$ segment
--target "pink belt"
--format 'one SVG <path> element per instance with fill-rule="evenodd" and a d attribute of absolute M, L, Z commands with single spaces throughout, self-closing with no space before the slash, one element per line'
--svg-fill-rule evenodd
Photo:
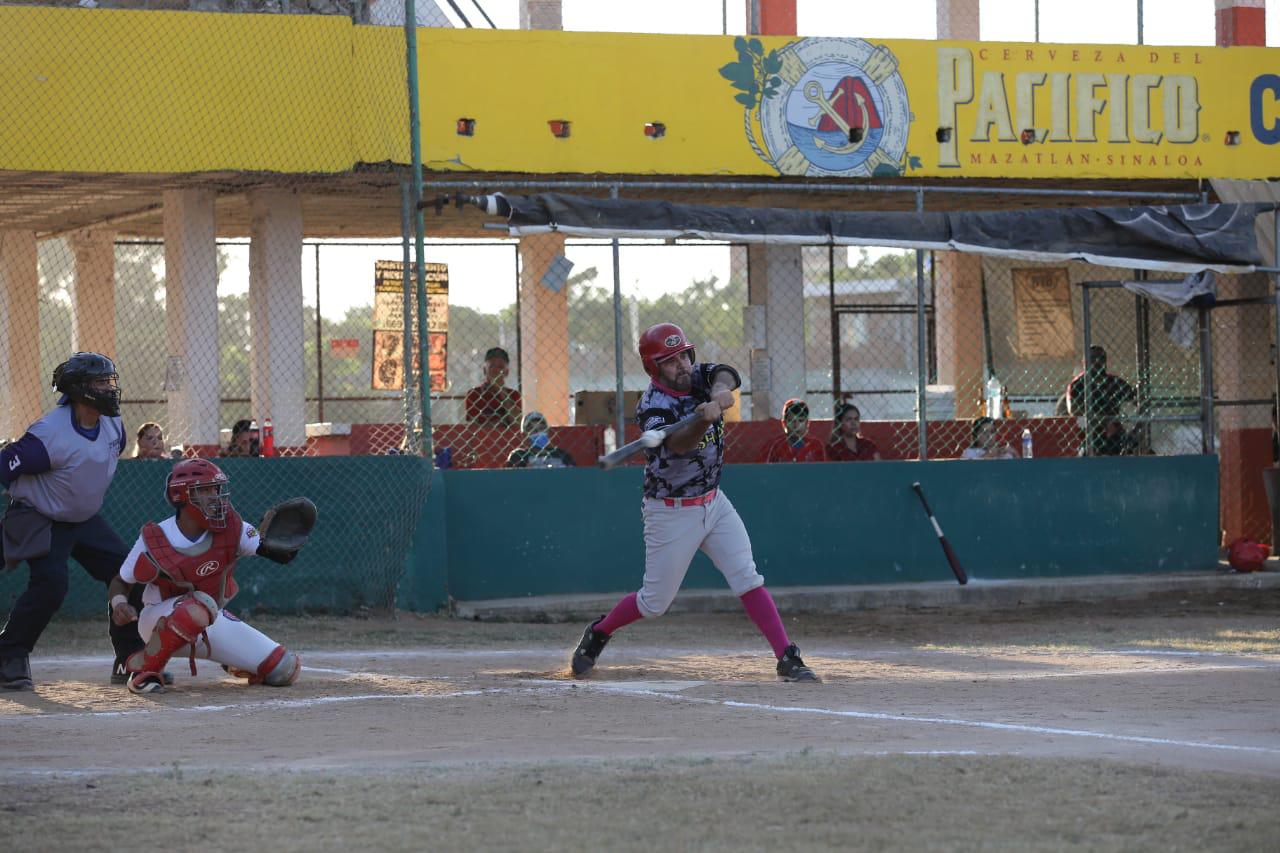
<path fill-rule="evenodd" d="M 708 504 L 713 501 L 717 493 L 717 489 L 714 489 L 702 495 L 696 497 L 682 498 L 661 498 L 665 505 L 669 507 L 682 507 L 703 505 Z"/>

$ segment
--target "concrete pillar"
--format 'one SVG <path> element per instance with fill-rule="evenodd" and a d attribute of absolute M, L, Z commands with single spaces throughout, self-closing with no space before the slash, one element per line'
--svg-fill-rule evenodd
<path fill-rule="evenodd" d="M 46 403 L 52 400 L 48 387 L 49 377 L 42 377 L 40 373 L 37 244 L 34 232 L 20 231 L 0 231 L 0 341 L 0 381 L 7 403 L 0 406 L 0 439 L 14 439 L 20 436 L 30 424 L 39 418 Z"/>
<path fill-rule="evenodd" d="M 1215 0 L 1215 17 L 1216 43 L 1218 47 L 1241 46 L 1266 46 L 1266 0 Z"/>
<path fill-rule="evenodd" d="M 114 231 L 93 229 L 74 232 L 69 239 L 75 258 L 75 275 L 70 288 L 72 297 L 72 347 L 74 351 L 98 352 L 114 359 L 116 354 L 115 296 L 114 280 L 115 268 Z"/>
<path fill-rule="evenodd" d="M 937 40 L 980 40 L 980 27 L 979 0 L 937 0 L 936 5 L 937 27 Z"/>
<path fill-rule="evenodd" d="M 564 235 L 549 233 L 520 238 L 519 244 L 520 266 L 520 326 L 521 330 L 520 387 L 523 412 L 541 411 L 551 426 L 570 424 L 568 301 L 567 286 L 555 292 L 541 283 L 553 259 L 564 252 Z"/>
<path fill-rule="evenodd" d="M 1240 536 L 1269 542 L 1270 520 L 1260 470 L 1271 465 L 1270 418 L 1266 407 L 1229 406 L 1217 409 L 1220 475 L 1220 513 L 1224 544 Z M 1271 399 L 1275 393 L 1275 374 L 1264 342 L 1275 340 L 1271 313 L 1259 307 L 1222 308 L 1213 312 L 1215 394 L 1220 399 Z M 1265 0 L 1215 0 L 1216 44 L 1221 47 L 1265 45 Z M 1256 296 L 1273 297 L 1274 288 L 1265 275 L 1219 276 L 1219 299 Z"/>
<path fill-rule="evenodd" d="M 275 444 L 278 450 L 305 447 L 305 409 L 304 324 L 301 261 L 303 229 L 300 199 L 295 193 L 285 190 L 265 190 L 250 193 L 251 224 L 250 269 L 251 412 L 260 427 L 267 417 L 273 421 Z"/>
<path fill-rule="evenodd" d="M 1264 542 L 1270 541 L 1270 519 L 1260 469 L 1271 466 L 1271 433 L 1269 412 L 1266 406 L 1222 406 L 1217 409 L 1217 429 L 1220 459 L 1220 496 L 1221 522 L 1225 543 L 1242 535 Z M 1221 307 L 1212 312 L 1215 396 L 1221 400 L 1269 399 L 1275 394 L 1275 376 L 1266 342 L 1273 340 L 1272 312 L 1264 306 Z M 1218 277 L 1218 296 L 1219 300 L 1255 297 L 1271 297 L 1273 291 L 1268 276 L 1261 274 Z"/>
<path fill-rule="evenodd" d="M 165 380 L 167 399 L 167 422 L 164 426 L 168 444 L 212 446 L 219 444 L 219 376 L 217 262 L 213 193 L 199 190 L 174 190 L 164 192 L 164 230 L 167 362 Z"/>
<path fill-rule="evenodd" d="M 562 15 L 562 0 L 520 0 L 519 13 L 520 28 L 530 30 L 563 30 Z"/>
<path fill-rule="evenodd" d="M 797 0 L 746 0 L 746 19 L 748 32 L 763 35 L 797 35 Z"/>
<path fill-rule="evenodd" d="M 969 419 L 983 415 L 984 370 L 984 344 L 982 332 L 982 260 L 980 256 L 949 252 L 936 252 L 936 330 L 938 377 L 941 384 L 954 386 L 955 418 Z"/>
<path fill-rule="evenodd" d="M 779 417 L 786 399 L 806 397 L 803 272 L 800 246 L 766 244 L 748 246 L 748 306 L 746 310 L 746 337 L 750 347 L 751 413 L 752 420 L 765 420 Z"/>

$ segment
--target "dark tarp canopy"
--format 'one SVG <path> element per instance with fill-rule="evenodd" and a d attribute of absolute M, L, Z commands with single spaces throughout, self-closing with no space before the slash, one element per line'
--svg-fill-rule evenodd
<path fill-rule="evenodd" d="M 1257 215 L 1276 209 L 1274 204 L 1208 204 L 1097 208 L 1058 208 L 999 211 L 922 212 L 849 212 L 770 208 L 723 207 L 640 200 L 609 200 L 551 193 L 526 196 L 490 196 L 480 201 L 490 212 L 503 213 L 510 207 L 508 226 L 513 237 L 554 231 L 580 237 L 661 239 L 694 238 L 730 242 L 889 247 L 958 251 L 1039 261 L 1079 260 L 1100 265 L 1184 273 L 1212 270 L 1225 273 L 1246 273 L 1268 262 L 1260 256 L 1254 225 Z"/>

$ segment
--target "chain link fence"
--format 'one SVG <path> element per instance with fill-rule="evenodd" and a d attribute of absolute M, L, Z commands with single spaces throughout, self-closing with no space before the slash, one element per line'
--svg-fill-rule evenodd
<path fill-rule="evenodd" d="M 656 322 L 677 322 L 695 343 L 699 360 L 733 364 L 744 380 L 726 432 L 728 462 L 750 463 L 785 457 L 808 442 L 812 459 L 934 459 L 1021 454 L 1027 432 L 1035 456 L 1197 453 L 1215 449 L 1220 419 L 1265 421 L 1275 374 L 1235 367 L 1225 394 L 1228 416 L 1205 403 L 1215 363 L 1256 364 L 1248 349 L 1274 339 L 1275 322 L 1256 307 L 1238 324 L 1215 320 L 1206 346 L 1204 314 L 1160 307 L 1114 284 L 1139 275 L 1081 264 L 1047 265 L 891 249 L 737 245 L 694 241 L 588 241 L 548 235 L 518 240 L 452 237 L 449 215 L 426 214 L 434 236 L 426 244 L 428 322 L 421 329 L 403 279 L 410 267 L 404 192 L 410 170 L 382 163 L 352 167 L 341 155 L 341 115 L 404 115 L 405 42 L 394 26 L 351 28 L 347 21 L 402 24 L 404 5 L 345 0 L 270 2 L 118 0 L 119 8 L 310 13 L 307 38 L 289 38 L 231 15 L 113 17 L 112 75 L 126 81 L 142 67 L 174 69 L 164 87 L 138 85 L 104 101 L 96 72 L 58 65 L 61 119 L 105 128 L 86 150 L 52 152 L 82 171 L 11 175 L 2 202 L 0 339 L 5 340 L 0 438 L 15 439 L 58 399 L 48 383 L 54 367 L 78 349 L 106 352 L 118 363 L 129 442 L 123 466 L 165 466 L 179 455 L 233 460 L 236 503 L 250 516 L 294 490 L 324 497 L 322 519 L 342 519 L 355 499 L 380 508 L 361 530 L 377 530 L 379 554 L 404 554 L 430 487 L 399 460 L 360 468 L 360 480 L 335 487 L 331 466 L 283 468 L 296 458 L 413 456 L 426 450 L 436 468 L 475 469 L 583 466 L 636 435 L 631 415 L 648 380 L 635 353 L 639 333 Z M 390 601 L 404 561 L 368 557 L 370 544 L 339 523 L 320 532 L 330 574 L 309 570 L 305 554 L 290 577 L 299 605 L 328 602 L 339 570 L 369 603 Z M 24 49 L 49 57 L 94 56 L 97 21 L 57 18 L 24 35 Z M 675 201 L 806 205 L 814 199 L 761 184 L 744 194 L 712 182 L 664 195 Z M 127 540 L 140 521 L 168 514 L 157 476 L 146 475 L 153 488 L 114 495 Z M 480 26 L 482 5 L 418 2 L 415 12 L 422 26 Z M 199 156 L 209 139 L 244 162 L 209 164 Z M 199 43 L 178 39 L 174 18 L 201 19 Z M 887 192 L 873 202 L 883 209 L 911 208 L 912 196 Z M 1085 371 L 1086 353 L 1096 344 L 1107 354 L 1105 373 Z M 724 4 L 726 32 L 740 32 L 741 4 Z M 210 80 L 199 58 L 216 68 L 243 68 L 243 76 Z M 365 64 L 352 70 L 332 61 L 350 53 L 354 37 Z M 0 129 L 0 144 L 18 146 L 21 121 Z M 818 20 L 818 6 L 801 2 L 800 22 Z M 492 16 L 502 26 L 514 25 L 510 6 Z M 431 390 L 427 407 L 418 399 L 423 374 Z M 22 201 L 33 187 L 42 190 L 38 205 Z"/>

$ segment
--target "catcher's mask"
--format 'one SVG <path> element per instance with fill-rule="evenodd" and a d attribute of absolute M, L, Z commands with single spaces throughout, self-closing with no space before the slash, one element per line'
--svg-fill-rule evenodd
<path fill-rule="evenodd" d="M 220 468 L 210 461 L 198 458 L 181 461 L 174 466 L 166 481 L 166 497 L 179 513 L 195 523 L 203 530 L 225 529 L 229 508 L 229 481 L 227 476 Z"/>

